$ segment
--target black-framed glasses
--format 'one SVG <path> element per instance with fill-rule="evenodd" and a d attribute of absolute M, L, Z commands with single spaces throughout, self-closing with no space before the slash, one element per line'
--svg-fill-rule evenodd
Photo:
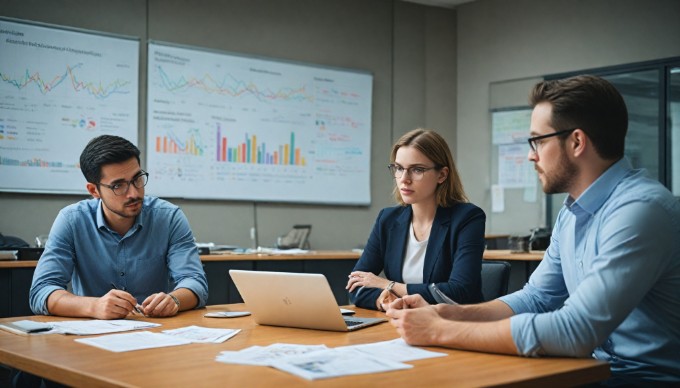
<path fill-rule="evenodd" d="M 570 129 L 558 131 L 544 135 L 536 136 L 528 138 L 528 142 L 533 153 L 537 153 L 539 144 L 540 145 L 540 141 L 544 139 L 556 136 L 564 135 L 568 134 L 579 128 Z"/>
<path fill-rule="evenodd" d="M 396 179 L 400 178 L 404 175 L 405 171 L 411 179 L 415 181 L 421 180 L 426 172 L 430 170 L 442 168 L 438 166 L 430 167 L 417 166 L 413 167 L 405 168 L 397 164 L 390 164 L 387 166 L 392 176 Z"/>
<path fill-rule="evenodd" d="M 140 189 L 144 187 L 148 182 L 148 178 L 149 174 L 142 170 L 139 174 L 135 176 L 132 180 L 128 181 L 121 181 L 116 183 L 112 185 L 105 184 L 100 182 L 98 185 L 106 187 L 113 191 L 114 195 L 120 196 L 121 195 L 125 195 L 129 191 L 130 185 L 134 185 L 135 188 Z"/>

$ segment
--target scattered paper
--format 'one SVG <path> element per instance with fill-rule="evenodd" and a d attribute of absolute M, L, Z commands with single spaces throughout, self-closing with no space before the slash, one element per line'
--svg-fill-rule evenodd
<path fill-rule="evenodd" d="M 88 335 L 103 334 L 127 331 L 150 328 L 161 326 L 160 324 L 152 323 L 143 321 L 122 319 L 120 320 L 93 320 L 71 321 L 67 321 L 49 322 L 54 327 L 49 333 L 54 333 L 80 335 Z"/>
<path fill-rule="evenodd" d="M 431 351 L 408 345 L 403 339 L 399 338 L 394 340 L 341 347 L 335 348 L 340 350 L 347 349 L 353 349 L 381 359 L 388 359 L 393 361 L 404 362 L 412 361 L 430 358 L 447 356 L 446 353 Z"/>
<path fill-rule="evenodd" d="M 122 352 L 163 347 L 191 344 L 191 341 L 173 336 L 145 331 L 139 332 L 108 335 L 98 337 L 77 339 L 74 341 L 113 352 Z"/>
<path fill-rule="evenodd" d="M 254 346 L 238 351 L 223 351 L 217 355 L 216 361 L 226 363 L 249 365 L 272 366 L 276 360 L 283 359 L 290 356 L 299 355 L 314 351 L 329 349 L 324 345 L 307 345 L 285 344 L 277 343 L 264 347 L 258 346 Z"/>
<path fill-rule="evenodd" d="M 329 348 L 324 345 L 273 344 L 266 347 L 254 346 L 238 351 L 223 351 L 217 356 L 216 361 L 234 364 L 270 366 L 306 379 L 311 380 L 358 374 L 375 373 L 412 368 L 413 366 L 402 362 L 429 358 L 447 356 L 446 353 L 435 352 L 408 345 L 401 339 L 366 344 Z"/>
<path fill-rule="evenodd" d="M 169 330 L 165 330 L 161 333 L 167 335 L 188 340 L 195 343 L 221 343 L 238 334 L 241 330 L 239 329 L 230 329 L 208 328 L 197 326 L 190 326 L 181 328 Z"/>
<path fill-rule="evenodd" d="M 273 362 L 273 366 L 278 369 L 298 376 L 310 380 L 336 377 L 348 375 L 368 374 L 398 370 L 409 369 L 414 366 L 386 359 L 381 359 L 355 349 L 347 348 L 342 350 L 336 349 L 331 349 L 316 351 L 301 355 L 293 356 Z"/>

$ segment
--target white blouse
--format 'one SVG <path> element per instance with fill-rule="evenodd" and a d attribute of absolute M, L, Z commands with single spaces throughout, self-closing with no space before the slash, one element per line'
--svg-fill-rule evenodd
<path fill-rule="evenodd" d="M 428 240 L 421 241 L 417 241 L 414 232 L 413 223 L 409 229 L 409 235 L 402 273 L 404 283 L 409 284 L 418 284 L 423 283 L 423 272 L 426 249 L 428 244 Z"/>

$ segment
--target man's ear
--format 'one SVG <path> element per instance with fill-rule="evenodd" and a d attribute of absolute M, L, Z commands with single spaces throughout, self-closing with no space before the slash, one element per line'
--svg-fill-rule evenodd
<path fill-rule="evenodd" d="M 571 136 L 573 143 L 572 147 L 574 156 L 578 156 L 584 153 L 587 143 L 588 145 L 589 140 L 585 133 L 580 129 L 576 129 Z"/>
<path fill-rule="evenodd" d="M 100 198 L 100 194 L 99 194 L 97 185 L 89 182 L 86 184 L 86 188 L 90 195 L 91 195 L 95 198 Z"/>

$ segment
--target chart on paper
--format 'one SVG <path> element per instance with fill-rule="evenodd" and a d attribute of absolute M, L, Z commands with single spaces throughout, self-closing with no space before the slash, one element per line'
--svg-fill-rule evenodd
<path fill-rule="evenodd" d="M 324 202 L 346 204 L 368 204 L 370 200 L 370 151 L 372 76 L 366 73 L 297 64 L 155 43 L 149 43 L 149 77 L 147 143 L 148 168 L 151 175 L 148 192 L 167 197 L 231 199 L 295 202 Z"/>

